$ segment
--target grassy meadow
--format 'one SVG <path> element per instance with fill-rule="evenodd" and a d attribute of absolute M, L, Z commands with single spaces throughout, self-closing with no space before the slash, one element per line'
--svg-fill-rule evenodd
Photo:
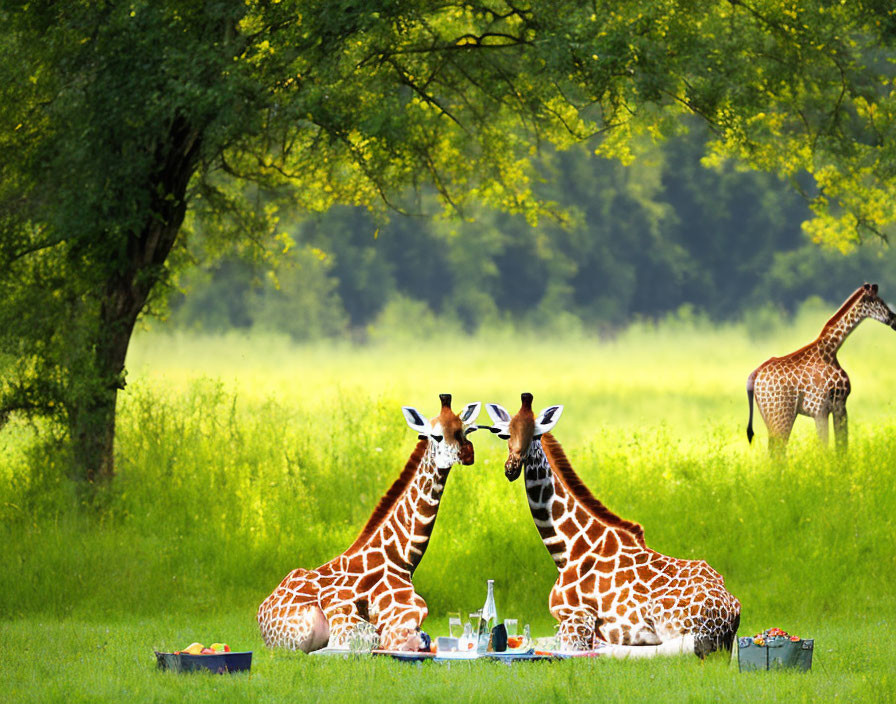
<path fill-rule="evenodd" d="M 715 328 L 691 321 L 634 326 L 613 339 L 518 333 L 420 342 L 408 337 L 365 347 L 336 344 L 297 346 L 282 338 L 207 337 L 146 330 L 135 339 L 129 360 L 128 390 L 121 396 L 117 448 L 118 476 L 98 507 L 77 507 L 78 494 L 55 466 L 52 455 L 27 450 L 32 429 L 15 421 L 0 434 L 0 687 L 8 701 L 272 701 L 332 697 L 345 701 L 413 700 L 576 701 L 680 700 L 685 701 L 886 701 L 896 676 L 888 646 L 896 614 L 896 443 L 896 336 L 886 327 L 866 321 L 846 343 L 839 358 L 851 377 L 849 456 L 818 449 L 811 419 L 798 419 L 787 462 L 778 466 L 766 460 L 764 426 L 757 414 L 754 445 L 746 444 L 746 377 L 760 362 L 811 341 L 830 311 L 809 308 L 790 324 L 756 336 L 742 326 Z M 515 412 L 521 391 L 533 392 L 537 409 L 558 402 L 566 407 L 554 433 L 592 491 L 618 514 L 643 524 L 649 546 L 673 556 L 704 559 L 725 575 L 728 588 L 743 602 L 741 635 L 776 626 L 817 640 L 813 672 L 741 674 L 723 657 L 514 665 L 484 663 L 412 666 L 390 661 L 322 659 L 264 649 L 254 621 L 255 608 L 291 568 L 324 563 L 349 545 L 413 448 L 416 438 L 401 416 L 400 405 L 412 405 L 432 416 L 441 392 L 453 393 L 455 410 L 468 401 L 497 401 Z M 508 484 L 501 472 L 507 446 L 487 432 L 475 433 L 476 465 L 455 468 L 448 482 L 433 539 L 414 581 L 431 608 L 425 630 L 446 633 L 446 611 L 477 609 L 485 597 L 485 579 L 495 578 L 498 613 L 531 623 L 535 636 L 553 633 L 546 597 L 556 575 L 527 511 L 522 483 Z M 152 649 L 181 648 L 193 640 L 223 642 L 256 652 L 251 676 L 178 676 L 155 671 Z"/>

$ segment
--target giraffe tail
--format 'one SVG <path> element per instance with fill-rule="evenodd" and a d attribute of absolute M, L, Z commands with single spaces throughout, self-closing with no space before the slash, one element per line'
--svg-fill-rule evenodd
<path fill-rule="evenodd" d="M 754 383 L 756 374 L 756 370 L 749 375 L 746 387 L 749 409 L 749 418 L 747 428 L 747 434 L 748 442 L 751 443 L 754 436 L 753 425 L 753 412 L 754 390 Z"/>

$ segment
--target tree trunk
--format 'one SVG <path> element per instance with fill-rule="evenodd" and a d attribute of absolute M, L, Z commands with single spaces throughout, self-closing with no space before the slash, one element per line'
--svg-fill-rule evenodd
<path fill-rule="evenodd" d="M 82 479 L 92 483 L 106 481 L 114 475 L 114 446 L 115 422 L 118 388 L 97 388 L 94 392 L 74 401 L 69 418 L 69 431 L 72 448 L 73 474 L 75 479 Z"/>
<path fill-rule="evenodd" d="M 107 482 L 114 474 L 114 442 L 118 391 L 124 388 L 125 359 L 133 329 L 153 287 L 164 276 L 164 266 L 186 214 L 186 189 L 196 168 L 200 139 L 199 132 L 188 125 L 185 120 L 177 118 L 172 122 L 167 141 L 156 148 L 156 166 L 147 185 L 153 195 L 146 226 L 128 237 L 125 262 L 110 273 L 100 300 L 98 324 L 87 353 L 91 356 L 84 366 L 82 378 L 75 381 L 83 390 L 76 391 L 69 411 L 69 433 L 75 477 L 90 482 Z"/>

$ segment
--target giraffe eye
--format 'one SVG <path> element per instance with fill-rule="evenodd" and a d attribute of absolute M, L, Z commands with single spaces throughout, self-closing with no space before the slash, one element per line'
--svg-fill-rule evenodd
<path fill-rule="evenodd" d="M 432 438 L 437 442 L 442 442 L 443 438 L 443 435 L 432 435 Z"/>

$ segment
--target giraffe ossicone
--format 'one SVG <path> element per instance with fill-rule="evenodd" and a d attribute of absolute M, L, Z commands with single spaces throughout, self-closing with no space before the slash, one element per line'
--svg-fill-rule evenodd
<path fill-rule="evenodd" d="M 837 360 L 837 353 L 848 335 L 866 318 L 874 319 L 896 329 L 896 315 L 878 295 L 878 285 L 865 283 L 856 290 L 824 325 L 819 335 L 813 342 L 783 357 L 772 357 L 759 366 L 749 375 L 746 386 L 749 408 L 747 432 L 748 441 L 753 442 L 753 397 L 769 432 L 769 452 L 774 455 L 782 454 L 788 442 L 797 414 L 814 418 L 819 439 L 823 444 L 827 444 L 829 427 L 828 416 L 832 415 L 836 442 L 839 450 L 847 449 L 848 437 L 846 402 L 851 390 L 850 379 Z"/>
<path fill-rule="evenodd" d="M 489 403 L 485 406 L 494 424 L 489 429 L 509 442 L 505 474 L 512 483 L 525 468 L 525 489 L 535 525 L 560 574 L 549 596 L 550 613 L 558 620 L 561 648 L 571 650 L 589 650 L 599 641 L 620 645 L 658 645 L 692 638 L 695 652 L 701 656 L 720 648 L 730 649 L 739 624 L 740 602 L 725 589 L 723 577 L 704 561 L 675 559 L 646 547 L 642 526 L 619 517 L 593 496 L 573 470 L 559 443 L 550 433 L 562 413 L 563 406 L 549 406 L 536 415 L 532 411 L 532 394 L 521 394 L 522 408 L 512 417 L 500 404 Z"/>
<path fill-rule="evenodd" d="M 348 649 L 353 633 L 363 633 L 366 641 L 372 626 L 383 649 L 417 650 L 429 647 L 429 637 L 419 629 L 428 612 L 424 599 L 414 589 L 411 579 L 427 548 L 450 469 L 456 464 L 471 465 L 474 460 L 473 447 L 467 436 L 479 427 L 474 424 L 482 404 L 477 402 L 466 405 L 459 415 L 451 411 L 451 395 L 442 393 L 440 413 L 430 420 L 413 407 L 403 407 L 402 412 L 409 426 L 418 433 L 419 439 L 402 472 L 383 496 L 357 538 L 344 552 L 314 570 L 294 569 L 258 607 L 257 618 L 265 645 L 309 652 L 327 647 Z"/>

